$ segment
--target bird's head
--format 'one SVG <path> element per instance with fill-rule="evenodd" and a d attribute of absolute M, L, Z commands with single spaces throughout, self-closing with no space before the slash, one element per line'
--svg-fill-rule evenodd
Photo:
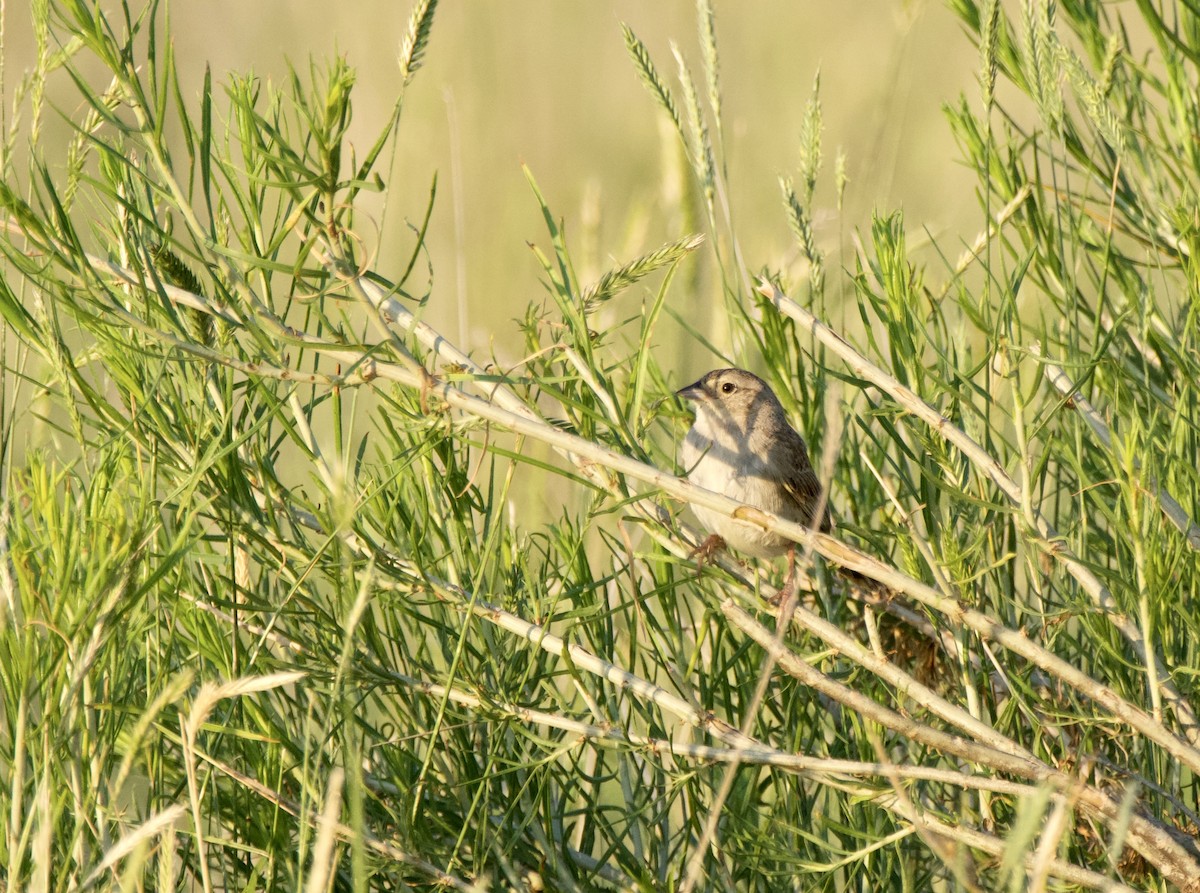
<path fill-rule="evenodd" d="M 758 429 L 774 430 L 780 424 L 786 425 L 786 419 L 781 405 L 766 382 L 752 373 L 736 368 L 728 368 L 711 371 L 692 384 L 677 391 L 675 395 L 695 403 L 698 425 L 708 430 L 709 435 L 718 437 L 724 432 L 744 436 Z"/>

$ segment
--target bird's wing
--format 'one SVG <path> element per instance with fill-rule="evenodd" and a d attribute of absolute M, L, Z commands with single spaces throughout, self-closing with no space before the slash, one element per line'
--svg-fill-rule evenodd
<path fill-rule="evenodd" d="M 822 490 L 818 477 L 812 468 L 808 467 L 788 474 L 783 482 L 784 489 L 795 502 L 800 510 L 803 523 L 813 524 L 813 515 L 822 499 Z M 822 509 L 822 516 L 818 526 L 820 531 L 829 531 L 831 524 L 830 516 L 827 506 Z"/>

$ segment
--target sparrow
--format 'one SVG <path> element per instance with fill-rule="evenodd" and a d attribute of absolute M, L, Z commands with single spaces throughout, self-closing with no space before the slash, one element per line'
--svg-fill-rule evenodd
<path fill-rule="evenodd" d="M 745 504 L 827 533 L 832 524 L 819 480 L 812 467 L 804 439 L 789 423 L 782 405 L 765 381 L 744 369 L 728 368 L 711 371 L 695 382 L 677 391 L 676 395 L 695 404 L 695 419 L 682 444 L 681 457 L 688 481 Z M 692 553 L 710 556 L 725 545 L 749 556 L 769 559 L 788 554 L 788 576 L 780 600 L 791 595 L 795 570 L 795 542 L 751 523 L 693 504 L 693 511 L 711 536 Z"/>

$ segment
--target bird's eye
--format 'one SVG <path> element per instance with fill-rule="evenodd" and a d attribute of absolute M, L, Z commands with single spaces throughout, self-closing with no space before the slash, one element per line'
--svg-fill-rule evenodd
<path fill-rule="evenodd" d="M 735 389 L 735 385 L 730 382 L 724 382 L 721 386 L 721 390 L 723 394 L 728 394 L 732 393 Z"/>

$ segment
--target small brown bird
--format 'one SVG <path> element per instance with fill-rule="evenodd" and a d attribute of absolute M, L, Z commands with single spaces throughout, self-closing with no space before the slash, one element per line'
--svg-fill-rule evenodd
<path fill-rule="evenodd" d="M 696 418 L 683 443 L 681 458 L 690 482 L 730 498 L 824 532 L 830 530 L 831 522 L 819 481 L 811 465 L 804 439 L 788 422 L 783 407 L 766 382 L 749 372 L 734 367 L 712 371 L 675 394 L 696 404 Z M 692 506 L 697 518 L 713 533 L 697 551 L 709 555 L 724 544 L 754 557 L 771 558 L 787 553 L 789 560 L 786 593 L 794 583 L 795 542 L 757 526 L 697 505 Z"/>

